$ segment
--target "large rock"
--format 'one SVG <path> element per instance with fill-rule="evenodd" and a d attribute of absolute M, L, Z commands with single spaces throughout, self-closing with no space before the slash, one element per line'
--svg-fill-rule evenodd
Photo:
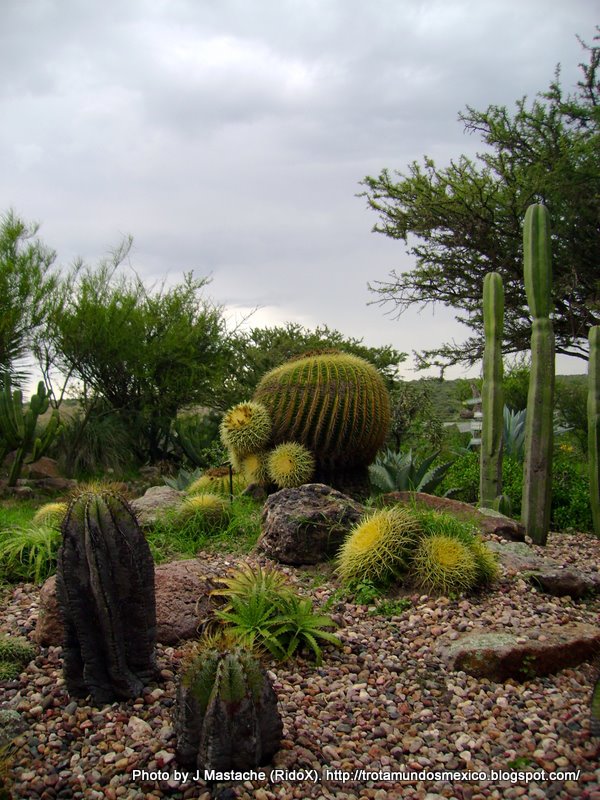
<path fill-rule="evenodd" d="M 294 565 L 315 564 L 331 558 L 336 553 L 349 531 L 365 513 L 365 507 L 342 493 L 323 484 L 306 484 L 296 488 L 283 489 L 270 496 L 265 503 L 262 518 L 262 533 L 256 549 L 278 562 Z"/>
<path fill-rule="evenodd" d="M 513 632 L 501 631 L 491 632 L 485 629 L 470 631 L 453 641 L 441 640 L 437 646 L 438 652 L 451 670 L 463 671 L 477 678 L 484 677 L 499 682 L 512 678 L 520 681 L 554 673 L 564 668 L 576 666 L 596 656 L 600 645 L 600 628 L 582 622 L 573 625 L 549 626 L 538 629 L 524 629 Z"/>
<path fill-rule="evenodd" d="M 382 501 L 389 505 L 397 503 L 410 504 L 416 502 L 438 511 L 449 512 L 460 518 L 472 522 L 477 525 L 483 534 L 494 534 L 503 538 L 516 541 L 524 541 L 526 532 L 524 526 L 518 521 L 505 516 L 494 510 L 486 508 L 477 508 L 467 503 L 447 498 L 439 497 L 419 492 L 391 492 L 382 496 Z"/>
<path fill-rule="evenodd" d="M 540 555 L 525 543 L 517 542 L 487 542 L 488 547 L 499 555 L 500 562 L 508 576 L 519 575 L 533 584 L 543 592 L 557 596 L 570 596 L 574 599 L 579 599 L 586 595 L 600 592 L 600 578 L 596 576 L 589 576 L 575 570 L 566 568 L 554 560 Z"/>
<path fill-rule="evenodd" d="M 165 485 L 161 486 L 153 486 L 148 489 L 143 496 L 134 500 L 130 503 L 139 523 L 142 527 L 154 524 L 166 510 L 172 509 L 181 503 L 184 493 Z"/>
<path fill-rule="evenodd" d="M 156 566 L 155 571 L 156 614 L 157 620 L 157 641 L 166 645 L 172 645 L 182 640 L 196 638 L 199 627 L 208 616 L 213 606 L 209 593 L 218 585 L 206 572 L 201 561 L 197 559 L 189 559 Z M 37 625 L 33 635 L 34 640 L 43 646 L 61 645 L 63 641 L 63 626 L 56 596 L 55 575 L 44 583 L 40 593 L 39 613 Z"/>

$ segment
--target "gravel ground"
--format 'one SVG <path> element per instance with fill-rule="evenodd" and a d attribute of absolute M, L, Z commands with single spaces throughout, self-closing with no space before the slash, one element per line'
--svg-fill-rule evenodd
<path fill-rule="evenodd" d="M 174 741 L 171 716 L 181 650 L 158 646 L 158 659 L 162 679 L 137 700 L 98 708 L 76 704 L 68 698 L 62 678 L 60 648 L 43 649 L 17 681 L 4 685 L 2 705 L 18 709 L 30 727 L 20 739 L 13 771 L 13 796 L 30 800 L 59 798 L 114 799 L 203 798 L 337 798 L 351 800 L 398 798 L 481 800 L 485 798 L 577 798 L 600 800 L 599 742 L 589 737 L 589 701 L 596 668 L 590 664 L 526 682 L 495 683 L 448 671 L 434 651 L 438 637 L 489 624 L 490 629 L 512 629 L 527 625 L 599 621 L 600 600 L 584 603 L 539 594 L 520 579 L 503 579 L 487 594 L 460 600 L 414 596 L 409 610 L 390 618 L 371 614 L 366 607 L 341 602 L 330 610 L 340 627 L 341 649 L 328 648 L 321 668 L 301 659 L 290 665 L 269 664 L 284 721 L 284 742 L 274 761 L 274 771 L 263 780 L 211 787 L 192 775 L 185 782 L 175 778 Z M 589 573 L 600 568 L 600 540 L 584 534 L 551 534 L 544 554 Z M 26 636 L 36 625 L 38 588 L 26 585 L 17 587 L 0 612 L 0 630 Z M 313 571 L 284 568 L 294 582 L 321 604 L 332 592 L 331 580 L 318 588 Z M 538 774 L 533 779 L 492 776 L 491 771 L 528 770 Z M 541 771 L 580 771 L 577 780 L 540 777 Z M 440 779 L 426 772 L 469 771 L 487 775 Z M 385 779 L 386 771 L 422 773 L 401 781 Z M 224 558 L 205 554 L 214 567 Z M 140 777 L 134 770 L 162 775 Z"/>

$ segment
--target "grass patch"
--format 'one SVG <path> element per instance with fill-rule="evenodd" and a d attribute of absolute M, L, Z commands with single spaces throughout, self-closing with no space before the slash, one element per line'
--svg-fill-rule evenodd
<path fill-rule="evenodd" d="M 228 518 L 217 522 L 201 511 L 183 520 L 175 514 L 169 514 L 155 524 L 146 536 L 156 563 L 160 563 L 180 557 L 189 558 L 195 557 L 199 550 L 245 554 L 253 548 L 260 534 L 260 524 L 262 505 L 248 497 L 234 497 Z"/>

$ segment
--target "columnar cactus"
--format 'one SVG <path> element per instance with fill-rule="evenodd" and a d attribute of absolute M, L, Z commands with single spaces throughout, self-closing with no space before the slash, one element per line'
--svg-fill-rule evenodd
<path fill-rule="evenodd" d="M 36 428 L 38 417 L 46 412 L 49 406 L 49 400 L 44 382 L 39 382 L 36 394 L 31 397 L 29 408 L 25 413 L 22 409 L 22 394 L 20 390 L 11 391 L 10 377 L 5 374 L 3 390 L 0 394 L 0 462 L 8 452 L 16 451 L 9 475 L 8 485 L 14 486 L 19 478 L 25 458 L 29 454 L 26 462 L 31 463 L 42 457 L 61 430 L 58 412 L 55 408 L 41 436 L 36 436 Z"/>
<path fill-rule="evenodd" d="M 177 737 L 176 755 L 179 765 L 200 769 L 231 770 L 250 769 L 268 763 L 279 748 L 283 729 L 277 706 L 277 698 L 266 672 L 248 651 L 241 647 L 208 640 L 200 643 L 178 685 L 174 724 Z"/>
<path fill-rule="evenodd" d="M 89 693 L 97 704 L 139 697 L 143 687 L 155 676 L 155 654 L 156 622 L 153 560 L 149 547 L 128 504 L 118 495 L 108 490 L 83 492 L 72 501 L 62 526 L 63 540 L 58 554 L 57 577 L 57 596 L 65 626 L 65 638 L 63 650 L 65 680 L 69 693 L 75 697 L 86 697 Z"/>
<path fill-rule="evenodd" d="M 597 536 L 600 536 L 600 326 L 595 326 L 590 329 L 589 336 L 588 393 L 587 406 L 588 428 L 588 461 L 590 485 L 590 500 L 594 530 Z"/>
<path fill-rule="evenodd" d="M 503 409 L 504 403 L 502 381 L 503 374 L 502 355 L 502 343 L 504 300 L 502 280 L 499 273 L 493 272 L 485 276 L 483 287 L 483 313 L 485 337 L 485 345 L 483 361 L 482 409 L 483 417 L 480 462 L 480 485 L 479 504 L 490 509 L 501 492 L 502 476 L 502 449 Z"/>
<path fill-rule="evenodd" d="M 522 506 L 522 519 L 528 534 L 536 544 L 546 544 L 550 520 L 552 453 L 553 441 L 553 407 L 555 364 L 555 349 L 553 329 L 550 315 L 552 310 L 551 287 L 551 246 L 549 216 L 546 208 L 540 204 L 534 204 L 527 209 L 524 226 L 524 276 L 527 298 L 533 319 L 531 342 L 531 367 L 526 419 L 524 472 Z"/>
<path fill-rule="evenodd" d="M 292 441 L 300 442 L 315 455 L 317 470 L 342 471 L 370 464 L 387 436 L 390 423 L 390 399 L 383 380 L 375 368 L 363 359 L 346 353 L 329 352 L 307 355 L 291 360 L 268 372 L 258 384 L 254 398 L 268 409 L 272 422 L 272 445 Z"/>

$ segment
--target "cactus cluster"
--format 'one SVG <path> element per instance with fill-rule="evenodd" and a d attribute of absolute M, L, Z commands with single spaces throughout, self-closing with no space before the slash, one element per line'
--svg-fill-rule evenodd
<path fill-rule="evenodd" d="M 393 506 L 365 517 L 350 532 L 337 557 L 337 572 L 345 583 L 368 581 L 384 585 L 389 579 L 398 578 L 407 584 L 431 593 L 448 594 L 469 591 L 492 582 L 498 575 L 497 561 L 494 555 L 477 536 L 472 527 L 446 513 L 399 506 Z"/>
<path fill-rule="evenodd" d="M 277 698 L 266 672 L 250 651 L 221 636 L 200 640 L 190 658 L 178 686 L 175 715 L 175 727 L 177 739 L 176 755 L 179 765 L 200 769 L 228 770 L 253 768 L 268 763 L 279 748 L 283 730 L 281 718 L 277 709 Z"/>
<path fill-rule="evenodd" d="M 553 437 L 553 408 L 555 365 L 555 347 L 552 323 L 550 317 L 552 309 L 551 286 L 552 281 L 551 262 L 551 244 L 549 216 L 546 208 L 539 203 L 528 207 L 525 217 L 523 238 L 524 254 L 524 277 L 526 293 L 532 317 L 531 354 L 531 366 L 526 418 L 524 471 L 522 505 L 522 520 L 528 534 L 536 544 L 545 545 L 550 522 L 551 480 Z"/>
<path fill-rule="evenodd" d="M 480 483 L 479 502 L 481 506 L 492 508 L 497 497 L 501 494 L 503 410 L 504 403 L 502 385 L 502 335 L 503 329 L 504 295 L 500 273 L 493 272 L 485 275 L 483 291 L 483 312 L 485 339 L 483 363 L 482 408 L 483 419 L 481 439 L 480 464 Z"/>
<path fill-rule="evenodd" d="M 69 693 L 75 697 L 84 697 L 90 694 L 96 703 L 139 697 L 143 688 L 155 675 L 155 654 L 156 620 L 154 585 L 154 566 L 150 550 L 131 509 L 123 498 L 109 490 L 87 490 L 75 497 L 70 504 L 62 528 L 63 539 L 58 556 L 56 587 L 58 601 L 65 627 L 65 637 L 63 651 L 65 680 Z"/>
<path fill-rule="evenodd" d="M 5 374 L 3 389 L 0 393 L 0 463 L 7 454 L 14 451 L 14 458 L 9 473 L 9 485 L 14 486 L 19 478 L 24 462 L 32 463 L 45 454 L 61 430 L 58 412 L 55 408 L 43 431 L 38 435 L 37 426 L 39 417 L 46 412 L 49 406 L 49 399 L 44 382 L 39 382 L 36 394 L 32 395 L 28 410 L 23 412 L 23 399 L 21 390 L 12 390 L 9 376 Z"/>

